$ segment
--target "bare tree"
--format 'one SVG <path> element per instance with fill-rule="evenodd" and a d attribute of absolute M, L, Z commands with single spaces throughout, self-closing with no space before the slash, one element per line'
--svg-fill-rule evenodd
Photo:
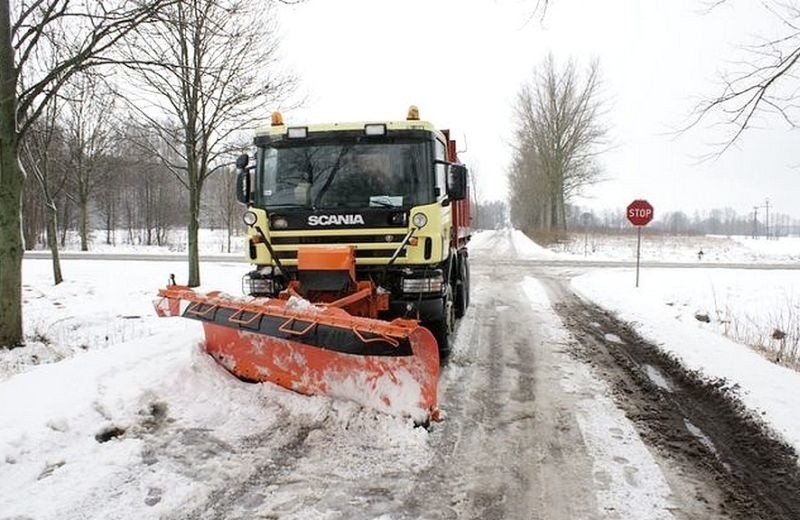
<path fill-rule="evenodd" d="M 64 89 L 64 110 L 63 125 L 66 131 L 69 154 L 69 166 L 72 185 L 69 195 L 77 205 L 79 210 L 79 232 L 82 251 L 88 251 L 89 235 L 90 204 L 97 187 L 106 173 L 109 156 L 116 141 L 113 133 L 112 120 L 115 102 L 112 92 L 101 79 L 84 73 L 74 75 Z"/>
<path fill-rule="evenodd" d="M 33 175 L 38 187 L 38 192 L 45 208 L 46 232 L 46 239 L 51 255 L 54 285 L 63 282 L 58 245 L 58 210 L 56 199 L 65 187 L 66 174 L 64 164 L 66 157 L 64 150 L 64 136 L 58 124 L 59 111 L 57 101 L 54 97 L 46 107 L 40 118 L 30 128 L 24 137 L 21 148 L 21 160 L 26 172 Z"/>
<path fill-rule="evenodd" d="M 22 213 L 25 217 L 22 222 L 23 228 L 23 232 L 24 246 L 26 250 L 30 250 L 34 249 L 41 244 L 47 244 L 44 240 L 46 222 L 45 209 L 39 193 L 37 182 L 34 177 L 27 177 L 25 183 L 22 204 Z"/>
<path fill-rule="evenodd" d="M 594 61 L 582 75 L 571 60 L 559 71 L 552 56 L 548 56 L 535 74 L 532 84 L 523 86 L 518 96 L 516 107 L 517 130 L 515 140 L 515 156 L 510 170 L 511 210 L 516 224 L 524 228 L 535 228 L 549 231 L 566 229 L 566 211 L 568 201 L 584 187 L 598 181 L 601 171 L 596 159 L 606 143 L 607 130 L 601 123 L 601 103 L 599 99 L 598 65 Z"/>
<path fill-rule="evenodd" d="M 229 144 L 236 131 L 250 128 L 258 121 L 266 120 L 269 106 L 274 106 L 284 98 L 293 83 L 292 78 L 276 71 L 277 42 L 271 4 L 246 0 L 185 0 L 164 11 L 157 24 L 141 28 L 130 48 L 130 57 L 146 65 L 132 67 L 136 82 L 142 86 L 145 95 L 132 98 L 132 107 L 137 110 L 141 119 L 158 133 L 167 150 L 151 147 L 151 151 L 182 183 L 189 193 L 188 226 L 189 286 L 200 285 L 198 242 L 202 190 L 207 179 L 215 170 L 231 160 Z M 170 114 L 165 124 L 163 113 Z"/>
<path fill-rule="evenodd" d="M 226 247 L 223 249 L 230 253 L 231 251 L 231 239 L 234 229 L 234 225 L 238 221 L 237 216 L 240 212 L 238 202 L 236 201 L 233 181 L 234 177 L 232 168 L 224 168 L 219 175 L 215 175 L 209 179 L 209 191 L 206 204 L 209 208 L 210 219 L 214 226 L 219 225 L 226 230 Z"/>
<path fill-rule="evenodd" d="M 710 120 L 716 127 L 721 123 L 724 133 L 712 158 L 721 155 L 737 142 L 747 130 L 763 117 L 781 119 L 792 128 L 796 128 L 800 122 L 800 106 L 797 102 L 800 91 L 797 84 L 797 75 L 800 58 L 800 5 L 793 1 L 777 0 L 764 0 L 760 3 L 774 19 L 779 30 L 776 37 L 756 39 L 753 43 L 741 47 L 743 58 L 730 65 L 721 78 L 721 87 L 719 93 L 703 100 L 697 105 L 686 129 L 693 127 L 705 120 Z M 725 4 L 732 4 L 733 0 L 710 0 L 706 3 L 710 12 Z"/>
<path fill-rule="evenodd" d="M 23 343 L 21 285 L 21 267 L 23 248 L 21 229 L 21 206 L 25 177 L 19 161 L 21 140 L 65 82 L 77 71 L 105 63 L 108 51 L 134 27 L 149 20 L 164 5 L 172 0 L 98 0 L 90 2 L 71 2 L 67 0 L 17 0 L 12 7 L 10 0 L 0 0 L 0 345 L 15 346 Z M 37 63 L 50 63 L 54 55 L 56 66 L 49 68 L 38 67 Z"/>
<path fill-rule="evenodd" d="M 152 129 L 135 124 L 124 124 L 120 121 L 121 131 L 118 144 L 114 148 L 113 165 L 104 180 L 102 189 L 104 193 L 109 193 L 114 202 L 112 208 L 107 202 L 108 196 L 104 195 L 101 210 L 107 221 L 107 235 L 111 234 L 110 212 L 128 229 L 123 241 L 148 245 L 166 245 L 169 229 L 182 224 L 184 220 L 181 209 L 185 204 L 184 191 L 178 180 L 149 149 L 159 149 L 166 155 L 167 147 Z M 123 114 L 122 119 L 129 120 L 128 116 Z"/>

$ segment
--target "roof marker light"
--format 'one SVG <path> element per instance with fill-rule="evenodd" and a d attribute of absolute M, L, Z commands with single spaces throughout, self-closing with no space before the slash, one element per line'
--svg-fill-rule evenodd
<path fill-rule="evenodd" d="M 406 120 L 418 120 L 420 119 L 418 106 L 412 105 L 411 105 L 408 110 L 407 116 Z"/>
<path fill-rule="evenodd" d="M 303 139 L 307 137 L 308 130 L 307 127 L 291 127 L 287 129 L 287 137 L 290 139 Z"/>
<path fill-rule="evenodd" d="M 370 136 L 379 136 L 386 135 L 386 124 L 366 124 L 364 128 L 365 135 Z"/>
<path fill-rule="evenodd" d="M 274 126 L 281 126 L 284 124 L 282 114 L 278 111 L 276 111 L 272 113 L 271 120 L 271 125 Z"/>

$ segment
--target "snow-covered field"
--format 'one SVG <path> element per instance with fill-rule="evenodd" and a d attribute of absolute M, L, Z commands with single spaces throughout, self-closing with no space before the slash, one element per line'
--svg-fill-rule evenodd
<path fill-rule="evenodd" d="M 642 234 L 641 257 L 642 261 L 661 261 L 695 263 L 728 263 L 751 262 L 790 263 L 800 261 L 800 237 L 785 237 L 767 240 L 763 237 L 760 238 L 692 235 L 682 236 Z M 551 245 L 548 249 L 562 258 L 594 260 L 635 260 L 636 256 L 637 238 L 634 232 L 626 235 L 588 234 L 572 233 L 567 241 Z"/>
<path fill-rule="evenodd" d="M 800 274 L 795 271 L 768 271 L 654 269 L 643 271 L 641 287 L 635 289 L 632 270 L 625 269 L 612 271 L 595 271 L 573 279 L 572 286 L 583 296 L 612 311 L 620 318 L 632 324 L 641 335 L 675 357 L 690 370 L 697 371 L 708 380 L 723 380 L 726 386 L 739 396 L 745 405 L 769 424 L 800 452 L 800 417 L 797 400 L 800 395 L 800 373 L 772 362 L 781 341 L 771 339 L 763 355 L 751 347 L 727 338 L 724 333 L 735 327 L 747 337 L 771 335 L 773 322 L 781 313 L 795 315 L 798 311 L 795 295 L 800 294 Z M 711 321 L 706 323 L 695 318 L 695 314 L 707 314 Z"/>
<path fill-rule="evenodd" d="M 147 245 L 147 237 L 143 231 L 135 231 L 132 236 L 124 229 L 115 230 L 111 244 L 107 243 L 106 231 L 97 230 L 90 232 L 89 250 L 93 252 L 108 253 L 185 253 L 188 241 L 186 228 L 167 230 L 166 239 L 161 246 L 156 245 L 155 237 L 151 237 L 152 245 Z M 199 231 L 198 241 L 201 254 L 219 254 L 228 252 L 228 239 L 227 232 L 222 229 L 208 229 L 204 228 Z M 230 253 L 239 253 L 243 252 L 246 237 L 242 229 L 238 229 L 239 225 L 237 220 L 237 226 L 230 238 Z M 64 251 L 80 251 L 80 237 L 75 231 L 67 232 Z M 46 244 L 36 244 L 34 250 L 47 250 Z"/>
<path fill-rule="evenodd" d="M 170 274 L 175 273 L 179 280 L 185 276 L 186 267 L 183 263 L 167 262 L 70 260 L 61 261 L 65 281 L 57 286 L 52 285 L 50 260 L 28 259 L 23 262 L 23 297 L 25 328 L 28 344 L 26 348 L 3 353 L 0 357 L 0 381 L 37 363 L 58 361 L 85 350 L 102 348 L 153 335 L 164 330 L 166 320 L 160 320 L 154 315 L 152 303 L 158 288 L 166 285 Z M 201 281 L 208 283 L 208 287 L 236 294 L 241 294 L 241 277 L 245 270 L 244 262 L 204 264 L 201 269 Z"/>
<path fill-rule="evenodd" d="M 634 275 L 632 271 L 597 272 L 579 278 L 574 284 L 585 290 L 591 299 L 603 303 L 613 300 L 613 306 L 625 300 L 635 310 L 643 300 L 671 316 L 677 324 L 722 335 L 731 340 L 751 346 L 772 361 L 797 368 L 800 354 L 800 272 L 795 270 L 679 269 L 644 269 L 640 274 L 640 288 L 634 289 Z M 646 315 L 635 321 L 647 321 Z"/>

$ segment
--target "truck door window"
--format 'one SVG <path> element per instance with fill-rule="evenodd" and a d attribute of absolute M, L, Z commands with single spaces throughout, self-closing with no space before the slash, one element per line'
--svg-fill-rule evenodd
<path fill-rule="evenodd" d="M 263 173 L 261 181 L 262 195 L 265 198 L 269 198 L 275 193 L 277 181 L 276 177 L 277 167 L 277 150 L 273 148 L 261 149 L 260 153 L 262 162 L 261 165 L 261 170 Z"/>
<path fill-rule="evenodd" d="M 446 192 L 446 173 L 447 169 L 445 164 L 440 163 L 436 163 L 435 168 L 435 177 L 436 192 L 435 192 L 437 199 L 443 196 Z M 443 143 L 437 139 L 435 141 L 435 159 L 438 161 L 445 161 L 445 147 Z"/>

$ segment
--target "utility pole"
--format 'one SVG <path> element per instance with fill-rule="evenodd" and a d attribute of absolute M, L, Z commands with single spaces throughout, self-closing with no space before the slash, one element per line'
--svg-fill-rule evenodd
<path fill-rule="evenodd" d="M 581 216 L 584 229 L 585 236 L 584 249 L 584 256 L 588 256 L 588 225 L 592 218 L 592 214 L 588 212 L 584 212 Z"/>
<path fill-rule="evenodd" d="M 770 236 L 769 229 L 769 201 L 768 197 L 765 201 L 766 216 L 765 217 L 765 232 L 767 240 L 769 240 Z"/>
<path fill-rule="evenodd" d="M 753 225 L 752 238 L 757 240 L 758 236 L 758 222 L 757 218 L 758 214 L 758 206 L 754 206 L 753 208 L 754 212 L 753 221 Z"/>

